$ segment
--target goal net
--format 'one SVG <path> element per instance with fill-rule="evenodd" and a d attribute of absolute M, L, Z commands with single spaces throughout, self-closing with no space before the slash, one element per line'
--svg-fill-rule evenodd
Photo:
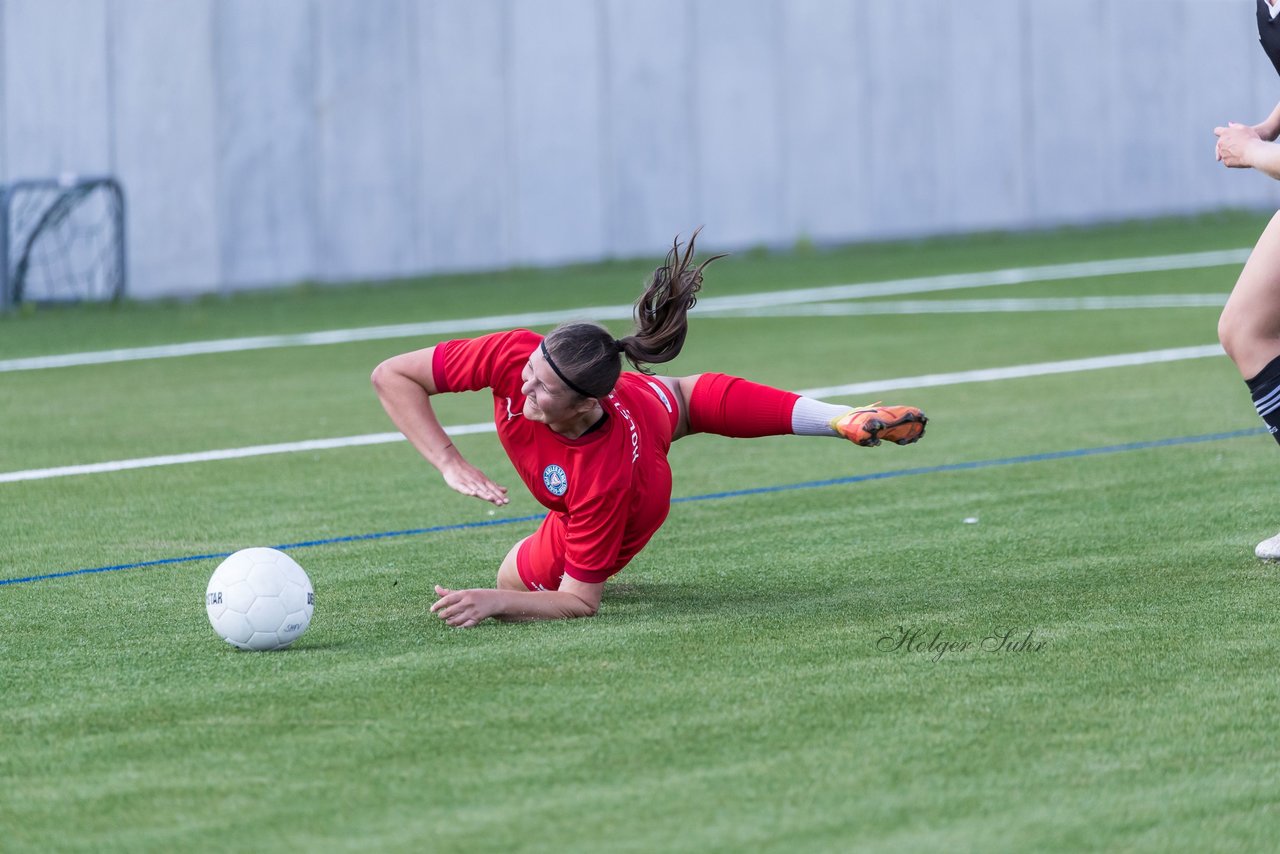
<path fill-rule="evenodd" d="M 40 303 L 118 300 L 125 292 L 124 197 L 119 183 L 114 178 L 65 176 L 58 179 L 17 181 L 0 187 L 0 310 L 23 303 Z"/>

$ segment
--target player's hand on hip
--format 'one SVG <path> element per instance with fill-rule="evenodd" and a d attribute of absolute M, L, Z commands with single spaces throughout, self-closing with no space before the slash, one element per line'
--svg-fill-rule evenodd
<path fill-rule="evenodd" d="M 456 491 L 464 495 L 473 496 L 498 506 L 506 505 L 509 501 L 506 487 L 498 485 L 478 469 L 464 460 L 458 459 L 445 466 L 441 471 L 446 483 Z"/>
<path fill-rule="evenodd" d="M 1252 164 L 1250 157 L 1250 148 L 1263 142 L 1257 130 L 1253 127 L 1231 122 L 1225 127 L 1218 127 L 1213 130 L 1217 137 L 1216 150 L 1216 159 L 1231 168 L 1249 168 Z"/>
<path fill-rule="evenodd" d="M 491 589 L 472 589 L 455 591 L 436 585 L 435 592 L 440 598 L 431 606 L 430 611 L 442 619 L 450 626 L 464 628 L 473 627 L 483 620 L 497 613 L 499 604 L 500 591 Z"/>

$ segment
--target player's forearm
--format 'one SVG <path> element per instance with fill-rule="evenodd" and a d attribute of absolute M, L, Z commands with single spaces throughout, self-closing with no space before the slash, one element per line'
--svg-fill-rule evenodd
<path fill-rule="evenodd" d="M 1248 165 L 1257 170 L 1266 174 L 1274 179 L 1280 180 L 1280 144 L 1256 140 L 1248 147 Z"/>
<path fill-rule="evenodd" d="M 526 591 L 504 590 L 499 609 L 493 616 L 501 621 L 514 622 L 540 620 L 569 619 L 593 616 L 597 613 L 597 606 L 567 591 Z"/>
<path fill-rule="evenodd" d="M 422 455 L 437 468 L 441 469 L 457 453 L 450 439 L 435 414 L 430 402 L 430 395 L 418 382 L 407 376 L 389 369 L 380 368 L 373 374 L 373 384 L 383 407 L 395 425 Z"/>

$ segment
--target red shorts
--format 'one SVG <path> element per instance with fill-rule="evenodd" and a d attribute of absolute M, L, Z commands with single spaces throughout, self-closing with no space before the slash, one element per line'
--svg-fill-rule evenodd
<path fill-rule="evenodd" d="M 517 571 L 524 585 L 530 590 L 558 590 L 565 574 L 566 515 L 561 513 L 548 513 L 535 533 L 520 543 L 516 558 Z M 665 520 L 670 504 L 669 498 L 663 497 L 660 506 L 656 504 L 641 516 L 648 517 L 641 528 L 627 532 L 624 542 L 612 565 L 606 570 L 590 573 L 601 583 L 624 568 L 643 548 Z"/>
<path fill-rule="evenodd" d="M 558 590 L 565 573 L 566 531 L 567 515 L 554 511 L 546 516 L 535 533 L 522 541 L 517 552 L 516 563 L 519 576 L 529 590 Z M 606 570 L 592 574 L 600 577 L 601 582 L 624 568 L 643 548 L 664 522 L 670 507 L 669 483 L 666 494 L 656 498 L 632 514 L 638 528 L 628 530 L 615 560 Z M 670 425 L 673 432 L 678 421 L 678 404 L 669 408 Z M 669 399 L 670 391 L 666 390 Z"/>
<path fill-rule="evenodd" d="M 564 574 L 566 530 L 564 513 L 548 513 L 535 533 L 521 542 L 517 555 L 517 570 L 522 581 L 529 590 L 558 590 Z"/>

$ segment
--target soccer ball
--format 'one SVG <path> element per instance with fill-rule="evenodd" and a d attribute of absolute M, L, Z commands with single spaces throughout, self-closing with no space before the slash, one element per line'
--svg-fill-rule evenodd
<path fill-rule="evenodd" d="M 283 649 L 300 637 L 309 624 L 313 612 L 314 592 L 307 574 L 291 557 L 280 551 L 268 548 L 250 548 L 238 551 L 228 557 L 216 568 L 207 586 L 206 605 L 208 618 L 215 632 L 226 641 L 241 649 L 258 651 Z"/>

